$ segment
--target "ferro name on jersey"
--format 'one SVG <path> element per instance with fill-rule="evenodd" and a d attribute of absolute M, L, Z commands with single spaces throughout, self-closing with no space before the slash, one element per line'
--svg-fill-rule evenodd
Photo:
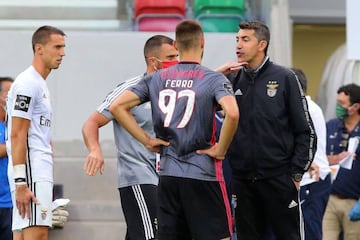
<path fill-rule="evenodd" d="M 167 88 L 169 87 L 174 88 L 178 87 L 187 88 L 192 88 L 193 84 L 193 80 L 175 80 L 167 79 L 165 82 L 165 87 Z"/>

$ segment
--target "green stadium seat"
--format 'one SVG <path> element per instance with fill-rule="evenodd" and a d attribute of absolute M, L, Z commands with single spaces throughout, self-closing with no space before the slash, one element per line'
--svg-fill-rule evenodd
<path fill-rule="evenodd" d="M 204 16 L 198 19 L 197 19 L 201 24 L 204 31 L 205 32 L 237 32 L 239 29 L 239 23 L 245 19 L 234 15 L 233 17 L 227 16 L 217 16 L 211 15 L 213 16 Z"/>
<path fill-rule="evenodd" d="M 239 22 L 245 20 L 245 15 L 246 9 L 244 0 L 194 0 L 194 15 L 195 19 L 199 21 L 202 25 L 204 31 L 209 32 L 237 32 L 238 28 Z"/>

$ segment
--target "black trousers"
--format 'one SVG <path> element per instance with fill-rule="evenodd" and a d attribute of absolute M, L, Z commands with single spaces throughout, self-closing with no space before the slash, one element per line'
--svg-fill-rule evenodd
<path fill-rule="evenodd" d="M 302 217 L 300 213 L 299 200 L 299 193 L 292 179 L 290 174 L 287 174 L 266 179 L 256 180 L 232 180 L 232 186 L 233 194 L 236 199 L 235 214 L 237 237 L 240 240 L 262 240 L 266 238 L 267 227 L 271 227 L 274 234 L 277 240 L 301 240 L 304 233 Z"/>
<path fill-rule="evenodd" d="M 0 240 L 11 240 L 13 239 L 12 228 L 12 208 L 0 208 Z"/>

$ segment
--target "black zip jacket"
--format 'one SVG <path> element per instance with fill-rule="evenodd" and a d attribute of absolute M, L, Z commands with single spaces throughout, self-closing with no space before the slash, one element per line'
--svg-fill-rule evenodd
<path fill-rule="evenodd" d="M 228 77 L 233 84 L 234 93 L 239 107 L 240 113 L 239 125 L 233 140 L 229 148 L 227 156 L 230 162 L 232 168 L 234 180 L 239 179 L 247 179 L 256 180 L 284 174 L 304 173 L 311 166 L 316 149 L 316 136 L 311 118 L 309 114 L 306 100 L 299 81 L 296 76 L 290 69 L 274 64 L 267 58 L 259 68 L 254 71 L 252 70 L 242 69 L 237 75 L 229 75 Z"/>

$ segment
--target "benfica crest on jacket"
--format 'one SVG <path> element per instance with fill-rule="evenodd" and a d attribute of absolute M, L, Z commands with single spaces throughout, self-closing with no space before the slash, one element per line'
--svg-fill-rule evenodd
<path fill-rule="evenodd" d="M 267 88 L 267 95 L 270 97 L 274 97 L 276 95 L 277 91 L 277 89 L 279 85 L 277 82 L 278 81 L 269 80 L 267 86 L 266 84 Z"/>

